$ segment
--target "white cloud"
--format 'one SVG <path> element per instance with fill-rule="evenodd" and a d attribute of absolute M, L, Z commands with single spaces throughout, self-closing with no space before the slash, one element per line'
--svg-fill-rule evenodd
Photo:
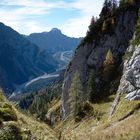
<path fill-rule="evenodd" d="M 66 23 L 62 23 L 59 27 L 64 33 L 70 36 L 74 36 L 76 37 L 80 36 L 84 36 L 87 30 L 87 28 L 90 22 L 91 17 L 94 15 L 98 15 L 100 11 L 104 0 L 76 0 L 73 2 L 66 2 L 66 0 L 62 0 L 47 2 L 47 0 L 1 0 L 0 3 L 0 21 L 3 22 L 9 26 L 10 26 L 21 33 L 26 34 L 28 34 L 34 32 L 38 32 L 50 30 L 51 27 L 45 26 L 40 21 L 37 17 L 45 15 L 44 16 L 44 18 L 47 18 L 47 14 L 51 14 L 51 12 L 55 9 L 59 10 L 59 8 L 62 9 L 74 9 L 80 11 L 81 14 L 80 17 L 69 19 L 64 22 Z M 6 10 L 9 5 L 12 9 Z M 12 8 L 12 5 L 13 7 L 15 6 L 19 8 Z M 55 22 L 55 20 L 51 22 Z"/>
<path fill-rule="evenodd" d="M 69 36 L 74 37 L 81 37 L 86 35 L 86 32 L 88 28 L 88 26 L 90 22 L 89 22 L 91 17 L 83 17 L 85 16 L 73 19 L 68 20 L 67 23 L 66 23 L 63 25 L 59 27 L 62 31 L 63 33 Z"/>
<path fill-rule="evenodd" d="M 28 28 L 28 33 L 26 34 L 30 33 L 39 32 L 43 32 L 47 30 L 47 31 L 50 30 L 51 27 L 46 26 L 48 27 L 43 26 L 38 23 L 34 21 L 31 21 L 24 23 L 24 26 L 27 30 Z"/>
<path fill-rule="evenodd" d="M 92 17 L 93 16 L 98 16 L 101 10 L 102 6 L 102 4 L 104 0 L 76 0 L 76 1 L 70 4 L 71 8 L 79 9 L 81 12 L 81 16 L 77 18 L 69 19 L 65 24 L 60 26 L 60 27 L 64 33 L 70 36 L 81 37 L 81 36 L 85 36 Z"/>
<path fill-rule="evenodd" d="M 41 22 L 36 20 L 36 16 L 40 16 L 44 14 L 49 14 L 50 10 L 55 7 L 55 5 L 50 3 L 46 3 L 41 0 L 35 1 L 37 0 L 6 0 L 4 1 L 0 1 L 0 5 L 2 5 L 0 9 L 0 21 L 4 23 L 9 26 L 10 26 L 21 33 L 27 34 L 28 33 L 42 31 L 48 29 L 44 27 L 39 23 Z M 20 8 L 12 8 L 13 5 Z M 8 10 L 7 7 L 11 7 L 11 9 Z"/>

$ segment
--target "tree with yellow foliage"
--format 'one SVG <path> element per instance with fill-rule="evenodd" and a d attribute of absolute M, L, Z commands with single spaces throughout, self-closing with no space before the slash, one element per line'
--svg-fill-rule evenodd
<path fill-rule="evenodd" d="M 103 23 L 102 28 L 102 32 L 105 32 L 107 29 L 107 22 L 106 19 Z"/>
<path fill-rule="evenodd" d="M 103 80 L 107 82 L 111 80 L 109 79 L 112 78 L 112 74 L 114 70 L 114 61 L 112 51 L 109 49 L 106 55 L 105 60 L 103 64 Z"/>

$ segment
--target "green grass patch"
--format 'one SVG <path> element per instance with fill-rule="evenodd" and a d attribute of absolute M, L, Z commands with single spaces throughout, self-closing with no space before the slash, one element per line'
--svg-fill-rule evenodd
<path fill-rule="evenodd" d="M 140 107 L 140 100 L 133 101 L 129 101 L 125 99 L 124 98 L 123 96 L 121 100 L 122 101 L 120 101 L 116 110 L 112 118 L 112 120 L 116 121 L 119 120 L 120 120 L 134 113 L 134 111 L 139 109 Z"/>

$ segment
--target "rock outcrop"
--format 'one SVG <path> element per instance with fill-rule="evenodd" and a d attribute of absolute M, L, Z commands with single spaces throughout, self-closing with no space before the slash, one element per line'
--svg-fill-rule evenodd
<path fill-rule="evenodd" d="M 120 84 L 118 91 L 118 94 L 127 94 L 125 98 L 131 101 L 131 100 L 135 100 L 140 99 L 140 45 L 133 48 L 135 48 L 135 51 L 133 53 L 132 57 L 131 57 L 127 60 L 124 62 L 124 66 L 123 75 L 121 79 Z M 134 47 L 132 46 L 130 46 L 129 50 L 130 52 L 131 47 Z"/>
<path fill-rule="evenodd" d="M 124 60 L 123 69 L 123 74 L 121 78 L 119 87 L 117 93 L 117 95 L 112 105 L 110 112 L 110 117 L 112 116 L 116 109 L 121 97 L 124 96 L 126 97 L 124 98 L 130 101 L 135 100 L 140 100 L 140 45 L 136 46 L 135 47 L 131 45 L 128 49 L 125 55 L 130 55 L 126 57 L 128 58 Z"/>

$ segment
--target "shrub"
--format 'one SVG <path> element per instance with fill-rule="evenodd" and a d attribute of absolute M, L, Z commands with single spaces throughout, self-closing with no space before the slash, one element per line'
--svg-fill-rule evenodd
<path fill-rule="evenodd" d="M 17 124 L 13 122 L 8 122 L 10 123 L 7 123 L 3 129 L 0 129 L 0 140 L 22 140 L 20 129 L 18 128 Z"/>
<path fill-rule="evenodd" d="M 75 122 L 79 122 L 80 121 L 86 116 L 94 115 L 93 114 L 93 108 L 91 104 L 89 103 L 91 102 L 86 101 L 83 105 L 79 110 L 79 111 L 76 116 L 75 118 Z"/>
<path fill-rule="evenodd" d="M 0 88 L 0 102 L 4 102 L 6 99 L 3 94 L 2 90 Z"/>
<path fill-rule="evenodd" d="M 6 121 L 17 121 L 17 116 L 15 110 L 11 107 L 13 106 L 6 104 L 8 103 L 4 103 L 2 107 L 0 107 L 0 119 Z"/>

